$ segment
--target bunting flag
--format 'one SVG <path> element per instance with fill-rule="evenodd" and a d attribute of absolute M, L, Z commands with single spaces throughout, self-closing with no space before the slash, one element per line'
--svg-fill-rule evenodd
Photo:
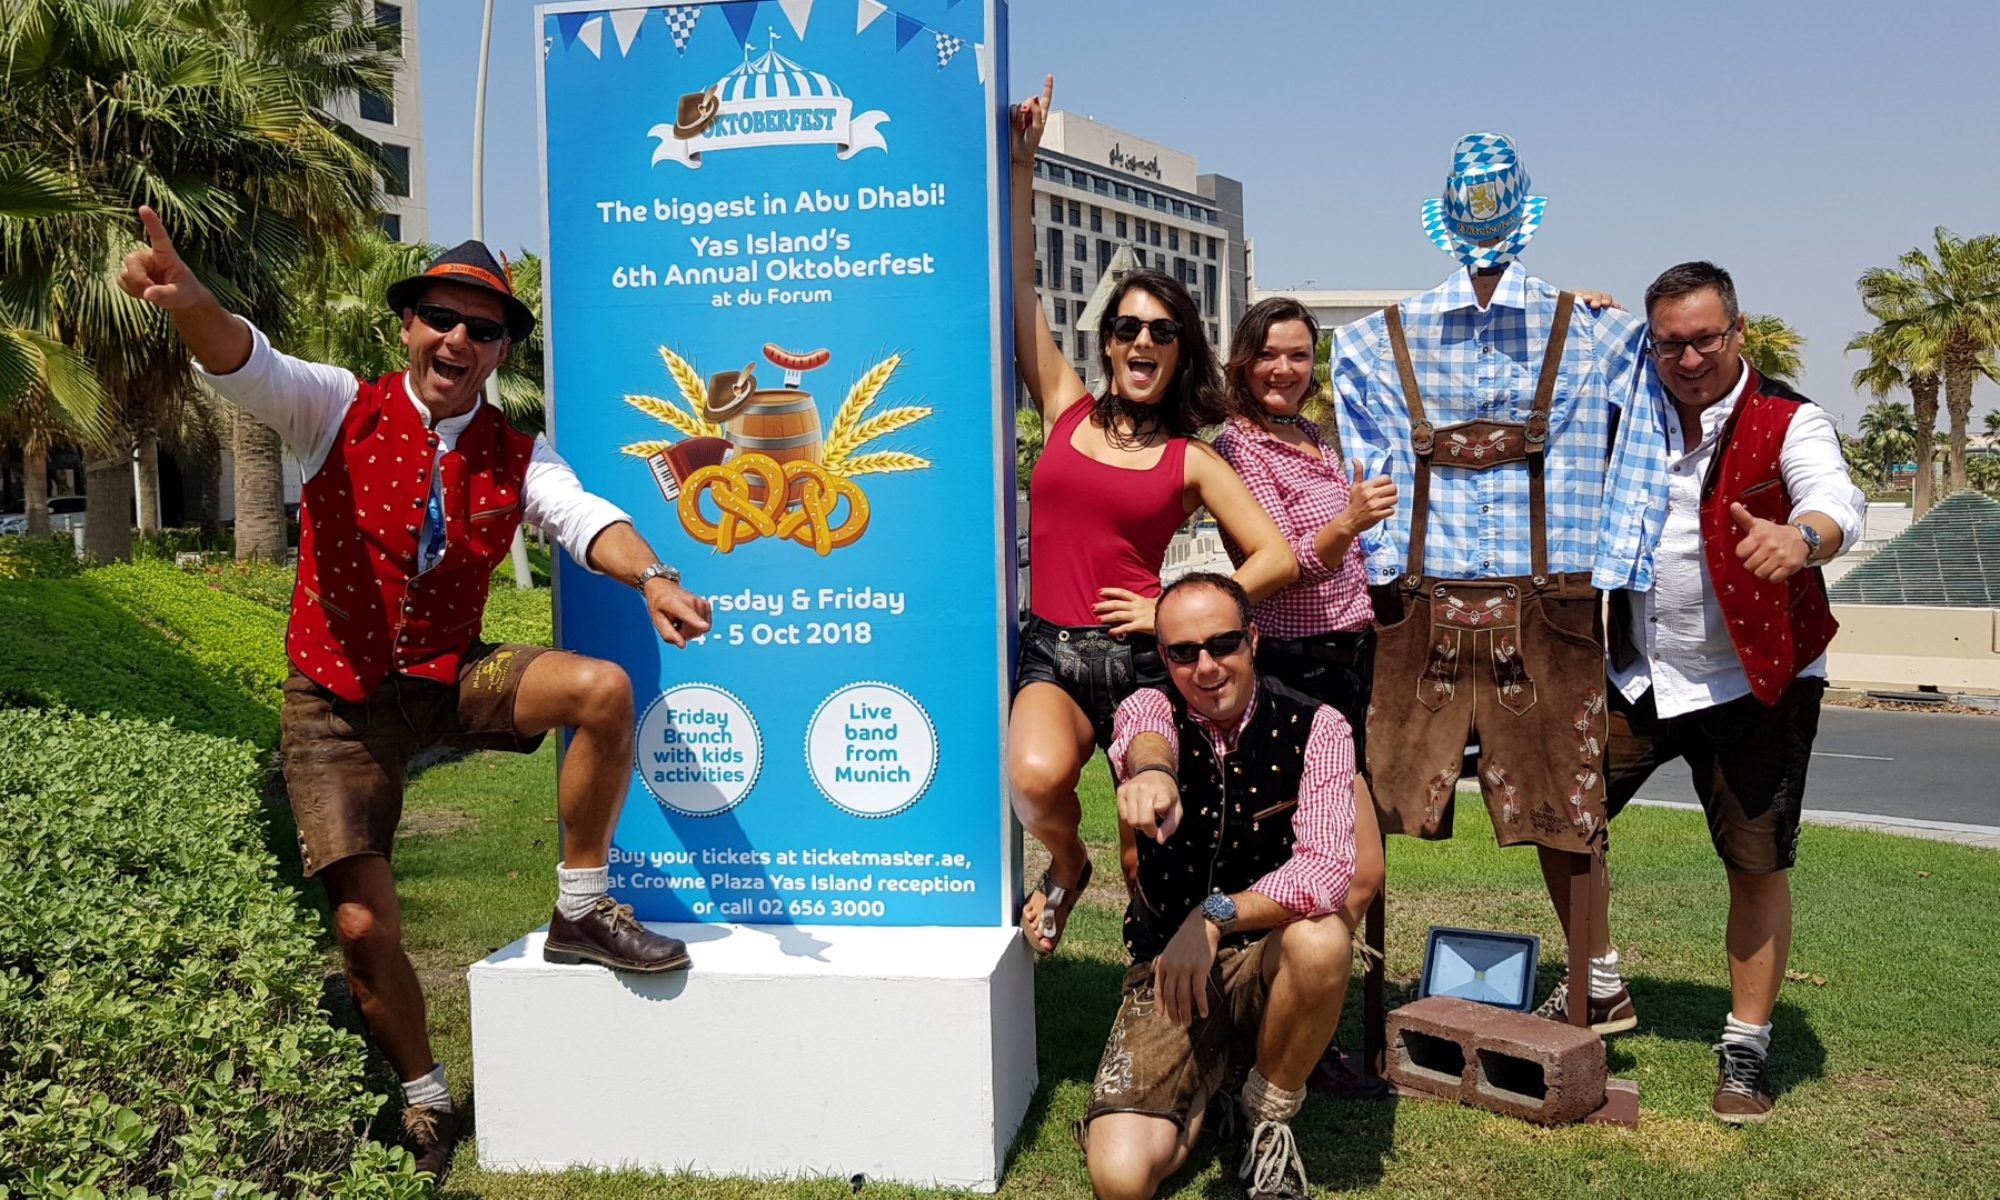
<path fill-rule="evenodd" d="M 677 51 L 683 56 L 692 33 L 705 6 L 690 4 L 670 6 L 665 9 L 664 18 Z"/>
<path fill-rule="evenodd" d="M 780 6 L 791 25 L 797 37 L 803 40 L 806 35 L 806 30 L 815 0 L 779 0 Z"/>
<path fill-rule="evenodd" d="M 938 70 L 942 70 L 963 47 L 965 43 L 963 39 L 933 30 L 936 41 Z"/>
<path fill-rule="evenodd" d="M 621 56 L 628 54 L 632 44 L 637 37 L 647 14 L 646 9 L 621 9 L 612 11 L 609 15 L 616 37 Z"/>
<path fill-rule="evenodd" d="M 920 21 L 900 13 L 896 13 L 896 46 L 899 52 L 925 27 Z"/>
<path fill-rule="evenodd" d="M 856 34 L 862 33 L 874 21 L 887 11 L 886 5 L 878 0 L 858 0 Z"/>
<path fill-rule="evenodd" d="M 594 14 L 583 12 L 558 13 L 556 17 L 558 28 L 563 44 L 566 49 L 574 43 L 583 24 L 587 21 L 593 19 Z"/>
<path fill-rule="evenodd" d="M 595 57 L 602 58 L 603 19 L 601 14 L 591 14 L 578 31 L 578 38 Z"/>
<path fill-rule="evenodd" d="M 982 43 L 974 45 L 976 67 L 978 80 L 982 85 L 986 83 L 989 66 L 988 47 Z"/>
<path fill-rule="evenodd" d="M 749 32 L 754 21 L 758 5 L 752 0 L 740 0 L 740 2 L 723 4 L 722 9 L 738 44 L 747 47 Z"/>

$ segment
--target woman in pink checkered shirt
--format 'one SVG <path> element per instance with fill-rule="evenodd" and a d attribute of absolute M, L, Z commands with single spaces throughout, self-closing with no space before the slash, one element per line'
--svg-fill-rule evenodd
<path fill-rule="evenodd" d="M 1394 513 L 1398 492 L 1389 477 L 1350 478 L 1335 435 L 1330 443 L 1315 423 L 1301 416 L 1302 405 L 1321 391 L 1313 371 L 1319 331 L 1311 311 L 1292 297 L 1274 297 L 1255 304 L 1236 327 L 1224 372 L 1232 413 L 1213 443 L 1279 527 L 1301 565 L 1298 580 L 1255 606 L 1253 616 L 1260 633 L 1258 671 L 1340 712 L 1351 728 L 1356 750 L 1355 867 L 1342 916 L 1357 934 L 1367 909 L 1380 892 L 1384 876 L 1383 846 L 1365 776 L 1365 725 L 1372 679 L 1373 621 L 1359 534 Z M 1335 1046 L 1314 1079 L 1320 1089 L 1348 1095 L 1375 1095 L 1383 1085 L 1345 1071 Z M 1224 534 L 1225 545 L 1234 559 L 1240 549 Z"/>

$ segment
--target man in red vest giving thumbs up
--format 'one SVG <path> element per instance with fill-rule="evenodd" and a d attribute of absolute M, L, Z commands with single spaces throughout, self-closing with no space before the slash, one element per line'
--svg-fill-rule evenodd
<path fill-rule="evenodd" d="M 546 955 L 648 973 L 687 966 L 684 944 L 646 929 L 608 895 L 607 853 L 633 765 L 634 703 L 627 675 L 612 663 L 536 646 L 487 644 L 479 638 L 490 578 L 524 519 L 552 532 L 575 561 L 640 589 L 659 636 L 677 647 L 710 628 L 710 605 L 685 589 L 618 508 L 590 494 L 545 441 L 519 433 L 482 397 L 486 379 L 536 319 L 513 293 L 510 274 L 481 243 L 466 242 L 385 293 L 400 319 L 409 368 L 372 381 L 280 353 L 248 322 L 226 311 L 184 261 L 152 209 L 138 210 L 150 245 L 126 256 L 119 282 L 123 290 L 168 312 L 210 387 L 280 433 L 302 466 L 299 563 L 285 644 L 293 670 L 283 689 L 282 745 L 304 870 L 327 887 L 348 983 L 372 1037 L 405 1084 L 404 1133 L 422 1168 L 442 1176 L 457 1135 L 458 1119 L 427 1038 L 424 998 L 400 937 L 400 910 L 390 861 L 409 757 L 430 744 L 530 752 L 557 726 L 574 730 L 558 783 L 564 854 Z"/>
<path fill-rule="evenodd" d="M 1795 861 L 1804 783 L 1826 681 L 1826 650 L 1836 630 L 1819 567 L 1861 537 L 1866 499 L 1848 476 L 1831 416 L 1782 382 L 1762 377 L 1742 356 L 1745 325 L 1729 273 L 1706 261 L 1668 269 L 1646 292 L 1651 354 L 1665 389 L 1670 491 L 1651 592 L 1613 592 L 1608 808 L 1615 814 L 1658 766 L 1685 758 L 1730 886 L 1726 932 L 1732 1002 L 1716 1052 L 1720 1066 L 1711 1111 L 1722 1121 L 1739 1124 L 1765 1120 L 1773 1105 L 1766 1064 L 1773 1012 L 1786 967 L 1794 920 L 1787 873 Z"/>

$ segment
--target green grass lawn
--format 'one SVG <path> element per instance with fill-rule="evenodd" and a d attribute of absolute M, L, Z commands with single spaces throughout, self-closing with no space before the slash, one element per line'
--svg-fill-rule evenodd
<path fill-rule="evenodd" d="M 1423 1099 L 1373 1105 L 1311 1099 L 1296 1126 L 1310 1175 L 1321 1189 L 1379 1195 L 1843 1196 L 2000 1194 L 2000 1027 L 1987 998 L 2000 990 L 2000 854 L 1937 843 L 1807 826 L 1793 883 L 1800 916 L 1791 965 L 1812 980 L 1789 984 L 1776 1014 L 1772 1066 L 1780 1107 L 1768 1126 L 1738 1132 L 1708 1118 L 1715 1037 L 1728 1004 L 1722 932 L 1726 887 L 1698 815 L 1636 808 L 1618 819 L 1613 924 L 1642 1025 L 1610 1044 L 1612 1072 L 1639 1081 L 1644 1116 L 1638 1131 L 1596 1127 L 1549 1130 Z M 466 966 L 548 918 L 554 890 L 553 752 L 524 759 L 482 754 L 433 768 L 413 783 L 398 851 L 408 939 L 431 1000 L 431 1025 L 459 1096 L 477 1087 L 470 1060 Z M 1006 1176 L 1005 1197 L 1088 1197 L 1088 1180 L 1068 1128 L 1081 1111 L 1113 1008 L 1123 959 L 1117 936 L 1121 900 L 1106 778 L 1099 760 L 1087 777 L 1086 805 L 1099 882 L 1080 908 L 1060 953 L 1037 969 L 1040 1088 Z M 1434 922 L 1534 931 L 1544 938 L 1543 990 L 1560 974 L 1561 939 L 1527 850 L 1498 851 L 1479 805 L 1461 806 L 1459 838 L 1443 844 L 1391 841 L 1389 962 L 1392 1006 L 1410 995 L 1426 926 Z M 445 1194 L 462 1197 L 831 1197 L 851 1194 L 846 1181 L 760 1182 L 622 1175 L 505 1176 L 479 1172 L 467 1143 Z M 1233 1160 L 1205 1146 L 1169 1195 L 1237 1197 Z M 1358 986 L 1342 1031 L 1347 1045 L 1358 1043 Z M 870 1184 L 867 1195 L 923 1195 L 920 1191 Z"/>

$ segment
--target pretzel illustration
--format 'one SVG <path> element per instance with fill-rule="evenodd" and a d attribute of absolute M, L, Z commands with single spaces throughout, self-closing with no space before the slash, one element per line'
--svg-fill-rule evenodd
<path fill-rule="evenodd" d="M 778 523 L 777 537 L 792 538 L 824 557 L 834 549 L 851 544 L 865 532 L 871 515 L 866 495 L 857 485 L 810 462 L 796 461 L 785 464 L 784 473 L 788 481 L 803 481 L 798 508 L 789 513 Z M 832 524 L 832 515 L 842 498 L 848 502 L 845 519 L 837 526 Z"/>
<path fill-rule="evenodd" d="M 737 546 L 761 536 L 775 536 L 779 518 L 784 515 L 787 502 L 783 467 L 767 454 L 742 454 L 719 466 L 704 466 L 691 474 L 683 486 L 677 507 L 684 527 L 696 540 L 715 546 L 720 553 L 729 553 Z M 719 520 L 711 523 L 701 509 L 701 498 L 711 493 L 722 515 Z M 751 499 L 746 475 L 754 475 L 764 484 L 762 505 Z"/>

